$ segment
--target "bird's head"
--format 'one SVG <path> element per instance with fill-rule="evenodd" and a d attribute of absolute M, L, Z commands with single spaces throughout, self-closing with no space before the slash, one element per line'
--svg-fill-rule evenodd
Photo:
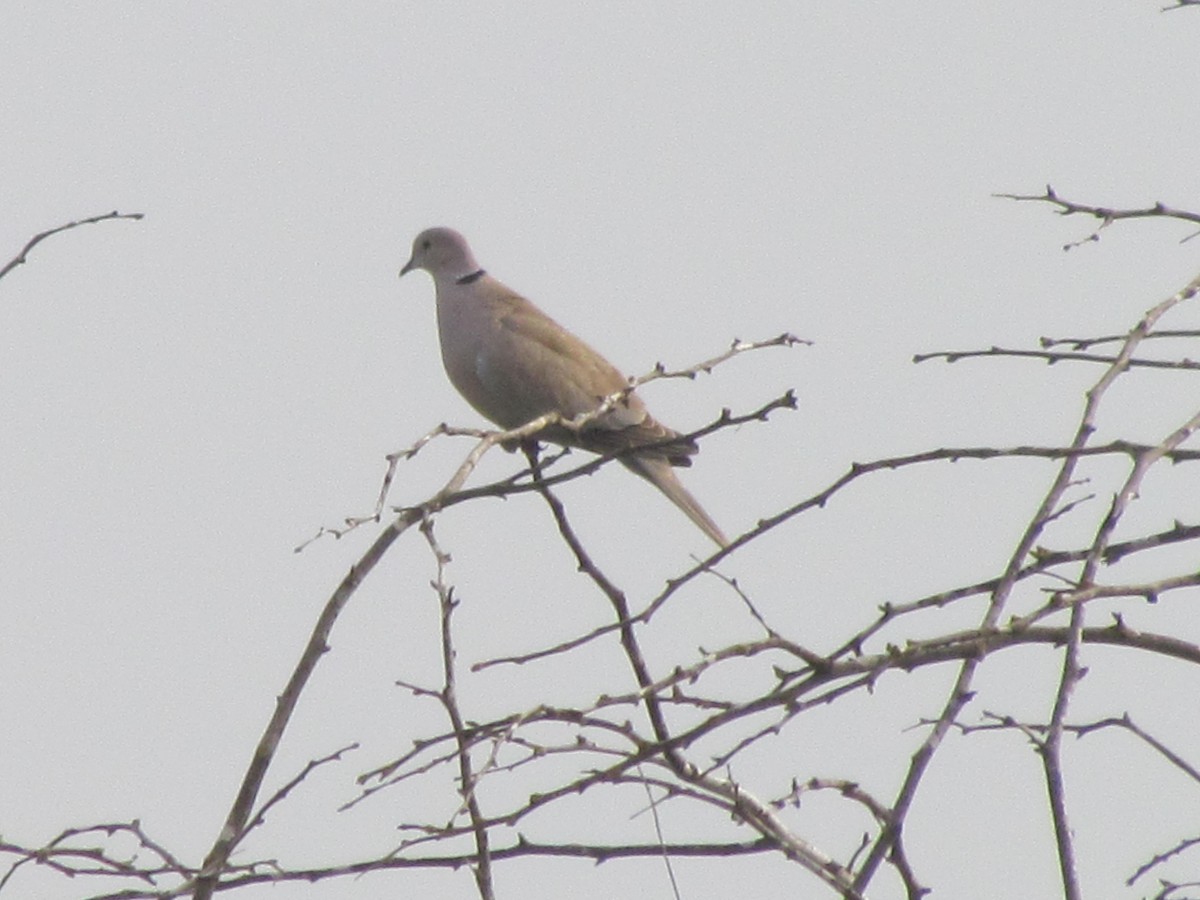
<path fill-rule="evenodd" d="M 411 257 L 399 272 L 401 276 L 419 268 L 428 272 L 436 279 L 447 277 L 454 279 L 476 272 L 479 268 L 464 237 L 455 230 L 445 227 L 434 227 L 422 231 L 414 240 Z"/>

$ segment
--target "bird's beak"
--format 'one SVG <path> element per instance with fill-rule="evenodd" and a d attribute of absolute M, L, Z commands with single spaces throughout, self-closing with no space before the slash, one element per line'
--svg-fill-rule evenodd
<path fill-rule="evenodd" d="M 415 259 L 410 259 L 401 269 L 398 276 L 402 277 L 409 272 L 415 267 L 414 262 L 415 264 Z"/>

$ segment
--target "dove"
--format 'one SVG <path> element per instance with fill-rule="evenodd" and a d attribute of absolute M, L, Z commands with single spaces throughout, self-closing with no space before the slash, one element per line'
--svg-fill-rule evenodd
<path fill-rule="evenodd" d="M 552 411 L 569 420 L 596 410 L 607 397 L 628 388 L 629 382 L 610 362 L 527 300 L 488 274 L 476 260 L 464 236 L 450 228 L 434 227 L 419 233 L 413 244 L 411 257 L 399 272 L 401 276 L 420 268 L 431 276 L 435 285 L 438 328 L 443 365 L 452 384 L 476 411 L 503 429 L 513 429 Z M 729 542 L 719 527 L 681 483 L 672 468 L 689 466 L 699 446 L 654 419 L 639 396 L 629 391 L 615 405 L 577 429 L 552 424 L 537 435 L 545 440 L 602 454 L 626 453 L 617 458 L 624 466 L 651 483 L 689 517 L 714 542 L 724 548 Z"/>

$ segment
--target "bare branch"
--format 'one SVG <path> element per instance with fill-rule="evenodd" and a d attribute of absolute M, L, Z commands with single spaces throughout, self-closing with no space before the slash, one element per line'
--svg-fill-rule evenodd
<path fill-rule="evenodd" d="M 1001 357 L 1041 359 L 1052 365 L 1064 361 L 1078 361 L 1096 363 L 1110 366 L 1117 362 L 1117 357 L 1078 352 L 1023 350 L 1003 348 L 994 346 L 986 350 L 958 351 L 943 351 L 914 355 L 913 362 L 918 363 L 933 359 L 943 359 L 950 364 L 963 359 L 982 357 Z M 1139 359 L 1130 358 L 1122 363 L 1129 368 L 1146 368 L 1176 370 L 1200 370 L 1200 362 L 1184 359 L 1171 360 Z"/>
<path fill-rule="evenodd" d="M 1099 344 L 1124 342 L 1126 334 L 1077 338 L 1054 338 L 1044 336 L 1038 339 L 1040 346 L 1046 349 L 1057 346 L 1064 345 L 1070 346 L 1077 350 L 1084 350 Z M 1191 329 L 1162 329 L 1145 334 L 1145 340 L 1164 339 L 1194 339 L 1200 337 L 1200 331 Z"/>
<path fill-rule="evenodd" d="M 83 225 L 98 223 L 104 221 L 117 219 L 140 220 L 145 216 L 141 213 L 125 214 L 115 211 L 108 213 L 70 222 L 40 233 L 31 238 L 16 256 L 0 269 L 0 279 L 19 266 L 26 262 L 29 252 L 42 241 L 54 235 Z"/>
<path fill-rule="evenodd" d="M 965 660 L 945 704 L 942 713 L 911 761 L 909 771 L 893 805 L 893 820 L 876 842 L 855 882 L 857 888 L 864 889 L 902 831 L 905 818 L 921 781 L 936 750 L 972 695 L 972 684 L 979 662 L 978 658 Z M 982 630 L 992 631 L 999 621 L 1024 564 L 1073 479 L 1079 456 L 1071 455 L 1063 460 L 1058 473 L 1014 550 L 991 598 L 981 623 Z M 1088 392 L 1071 447 L 1078 450 L 1087 445 L 1096 428 L 1095 421 L 1100 403 L 1109 387 L 1128 367 L 1128 362 L 1144 336 L 1152 331 L 1164 315 L 1174 307 L 1194 297 L 1200 289 L 1200 276 L 1196 276 L 1177 292 L 1149 310 L 1129 333 L 1117 357 Z M 1098 553 L 1090 559 L 1100 558 Z"/>
<path fill-rule="evenodd" d="M 433 584 L 439 599 L 443 679 L 443 686 L 438 696 L 450 720 L 455 735 L 459 782 L 464 805 L 469 815 L 475 842 L 476 856 L 472 869 L 480 896 L 484 900 L 491 900 L 495 897 L 490 854 L 490 841 L 476 792 L 479 776 L 472 770 L 471 743 L 457 699 L 455 661 L 451 625 L 457 602 L 444 576 L 450 557 L 440 547 L 434 535 L 432 519 L 427 517 L 422 523 L 421 530 L 436 560 L 436 577 Z"/>
<path fill-rule="evenodd" d="M 1169 218 L 1200 224 L 1200 213 L 1169 207 L 1159 202 L 1144 208 L 1121 209 L 1078 203 L 1060 198 L 1051 186 L 1047 185 L 1044 193 L 1039 195 L 1025 195 L 1005 193 L 993 194 L 994 197 L 1022 202 L 1029 201 L 1047 203 L 1055 207 L 1059 214 L 1065 216 L 1080 214 L 1102 220 L 1099 229 L 1087 237 L 1063 246 L 1064 252 L 1086 243 L 1099 241 L 1101 231 L 1117 220 L 1144 218 Z M 1184 241 L 1195 235 L 1189 235 Z"/>

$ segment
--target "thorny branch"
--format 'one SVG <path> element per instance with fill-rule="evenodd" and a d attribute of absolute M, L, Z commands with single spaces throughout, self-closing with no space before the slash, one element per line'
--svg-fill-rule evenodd
<path fill-rule="evenodd" d="M 359 586 L 399 536 L 413 525 L 424 521 L 450 504 L 484 454 L 497 444 L 520 444 L 550 425 L 580 427 L 618 402 L 626 391 L 604 400 L 594 412 L 565 422 L 558 414 L 548 414 L 509 432 L 486 432 L 443 488 L 420 506 L 401 510 L 344 578 L 327 603 L 292 676 L 259 743 L 224 826 L 205 860 L 194 886 L 194 900 L 210 900 L 234 848 L 245 838 L 252 806 L 299 699 L 317 664 L 329 647 L 329 638 L 336 620 Z M 786 333 L 772 340 L 750 345 L 737 340 L 726 354 L 700 364 L 697 368 L 708 368 L 745 350 L 773 346 L 792 346 L 800 341 Z M 471 791 L 469 779 L 464 775 L 463 788 L 468 796 Z M 668 377 L 682 373 L 659 373 L 657 377 Z M 481 861 L 479 873 L 485 869 Z M 634 390 L 636 381 L 627 390 Z"/>
<path fill-rule="evenodd" d="M 1048 183 L 1044 193 L 1037 195 L 1027 195 L 1008 193 L 998 193 L 995 197 L 1022 202 L 1039 202 L 1051 204 L 1060 215 L 1067 216 L 1079 214 L 1099 219 L 1101 223 L 1098 229 L 1087 237 L 1064 245 L 1063 250 L 1068 251 L 1086 243 L 1099 242 L 1101 230 L 1120 220 L 1146 218 L 1168 218 L 1200 224 L 1200 213 L 1169 207 L 1158 201 L 1148 207 L 1123 209 L 1079 203 L 1062 199 Z M 1186 241 L 1195 236 L 1194 232 L 1181 240 Z"/>
<path fill-rule="evenodd" d="M 435 538 L 432 518 L 426 518 L 422 523 L 421 529 L 436 561 L 437 574 L 433 584 L 439 598 L 441 650 L 443 673 L 443 685 L 437 696 L 452 724 L 455 741 L 455 756 L 458 767 L 458 779 L 463 800 L 463 807 L 469 815 L 475 844 L 475 858 L 472 867 L 480 897 L 484 900 L 492 900 L 495 896 L 491 864 L 491 842 L 482 815 L 476 791 L 479 775 L 473 768 L 470 739 L 457 697 L 456 658 L 452 629 L 452 620 L 457 602 L 450 587 L 445 580 L 445 570 L 450 560 Z"/>
<path fill-rule="evenodd" d="M 942 712 L 911 761 L 909 771 L 892 807 L 893 819 L 876 840 L 855 884 L 863 890 L 902 833 L 904 822 L 918 788 L 937 749 L 973 695 L 972 685 L 982 658 L 965 660 Z M 979 626 L 982 631 L 993 631 L 1002 616 L 1028 556 L 1064 501 L 1066 491 L 1073 482 L 1079 456 L 1073 454 L 1063 459 L 1059 471 L 1021 538 L 992 594 Z M 1070 448 L 1083 449 L 1095 432 L 1099 406 L 1111 384 L 1128 368 L 1128 363 L 1144 336 L 1174 307 L 1193 298 L 1200 288 L 1200 275 L 1177 292 L 1148 311 L 1128 335 L 1115 359 L 1089 391 Z M 1049 752 L 1047 773 L 1048 785 L 1059 843 L 1059 855 L 1066 895 L 1071 899 L 1079 894 L 1073 856 L 1054 752 Z M 1077 679 L 1074 658 L 1078 645 L 1078 633 L 1082 628 L 1082 606 L 1074 606 L 1072 612 L 1072 636 L 1069 640 L 1064 674 L 1055 702 L 1065 716 L 1067 699 Z M 1101 558 L 1109 529 L 1102 529 L 1098 542 L 1085 559 L 1083 578 L 1088 580 Z"/>
<path fill-rule="evenodd" d="M 400 508 L 330 596 L 250 762 L 226 822 L 200 868 L 185 863 L 134 822 L 69 829 L 40 847 L 0 841 L 0 854 L 14 860 L 0 880 L 0 895 L 32 865 L 91 883 L 120 885 L 107 898 L 206 897 L 264 883 L 308 882 L 413 868 L 472 869 L 480 897 L 494 896 L 493 871 L 502 860 L 558 857 L 607 860 L 668 857 L 720 858 L 772 852 L 795 862 L 840 898 L 866 898 L 882 871 L 890 871 L 911 900 L 928 892 L 919 876 L 922 853 L 909 854 L 907 818 L 947 733 L 1015 728 L 1041 755 L 1065 897 L 1079 896 L 1073 832 L 1093 825 L 1071 820 L 1061 748 L 1064 737 L 1120 728 L 1197 783 L 1198 762 L 1132 723 L 1129 713 L 1084 723 L 1071 722 L 1072 691 L 1088 669 L 1095 646 L 1200 667 L 1200 645 L 1179 635 L 1132 626 L 1127 614 L 1194 597 L 1200 572 L 1153 568 L 1165 551 L 1200 549 L 1200 524 L 1181 521 L 1121 532 L 1150 472 L 1200 460 L 1200 451 L 1185 446 L 1200 428 L 1200 412 L 1190 408 L 1161 440 L 1091 442 L 1108 389 L 1129 369 L 1196 369 L 1185 356 L 1150 361 L 1134 354 L 1149 339 L 1193 340 L 1195 331 L 1159 329 L 1164 317 L 1200 290 L 1200 277 L 1150 311 L 1127 334 L 1043 340 L 1040 350 L 977 350 L 926 354 L 916 360 L 1011 356 L 1104 365 L 1103 374 L 1088 391 L 1069 440 L 1060 446 L 948 447 L 854 463 L 826 486 L 764 518 L 727 548 L 679 573 L 651 597 L 629 593 L 580 540 L 553 488 L 609 462 L 600 458 L 560 471 L 561 454 L 545 459 L 532 450 L 539 430 L 550 425 L 582 426 L 550 416 L 503 434 L 439 426 L 390 460 L 375 512 L 321 532 L 335 535 L 382 519 L 396 468 L 439 437 L 469 436 L 477 442 L 440 491 L 414 506 Z M 437 571 L 431 587 L 439 604 L 442 677 L 438 688 L 406 684 L 415 696 L 438 703 L 449 724 L 437 733 L 417 736 L 389 762 L 361 775 L 361 793 L 345 806 L 374 802 L 402 783 L 451 774 L 459 790 L 449 818 L 408 811 L 397 848 L 382 856 L 300 869 L 267 858 L 248 862 L 230 857 L 251 832 L 265 832 L 268 811 L 279 813 L 315 768 L 339 762 L 351 746 L 313 760 L 260 805 L 257 799 L 299 698 L 325 652 L 339 613 L 396 540 L 415 524 L 424 534 Z M 870 478 L 913 466 L 966 460 L 1036 459 L 1054 467 L 1054 475 L 999 572 L 925 596 L 886 596 L 875 611 L 825 648 L 792 621 L 779 622 L 741 578 L 715 568 L 748 544 L 871 484 Z M 513 699 L 508 713 L 479 720 L 459 693 L 453 616 L 458 601 L 446 574 L 449 555 L 434 538 L 434 523 L 443 510 L 477 499 L 537 491 L 545 500 L 573 563 L 612 610 L 609 622 L 566 639 L 546 640 L 532 629 L 536 647 L 474 664 L 474 673 L 502 663 L 536 666 L 606 638 L 621 649 L 626 668 L 584 703 L 554 705 L 554 693 Z M 891 797 L 841 773 L 799 772 L 784 786 L 757 776 L 750 751 L 766 742 L 786 751 L 797 719 L 852 695 L 868 698 L 898 674 L 954 666 L 955 678 Z M 638 844 L 603 839 L 572 843 L 531 839 L 518 829 L 536 829 L 553 806 L 608 798 L 637 785 L 656 792 L 655 811 L 678 805 L 739 830 L 741 839 L 672 844 L 669 833 Z M 1007 651 L 1031 647 L 1061 654 L 1062 668 L 1046 722 L 1029 723 L 1000 712 L 987 712 L 979 726 L 962 721 L 982 665 Z M 682 591 L 707 582 L 724 592 L 745 617 L 749 634 L 681 656 L 665 656 L 655 632 L 664 611 Z M 846 847 L 800 827 L 791 813 L 818 791 L 855 809 L 868 825 L 857 845 Z M 481 457 L 497 444 L 528 447 L 528 467 L 494 484 L 465 487 Z M 1121 218 L 1164 216 L 1200 222 L 1200 217 L 1164 207 L 1119 211 L 1068 203 L 1049 190 L 1037 199 L 1109 223 Z M 1079 465 L 1100 456 L 1126 460 L 1123 481 L 1078 497 Z M 656 378 L 693 377 L 746 350 L 798 343 L 788 334 L 770 341 L 734 344 L 725 353 L 686 369 L 657 367 L 628 390 Z M 771 412 L 797 405 L 791 392 L 742 414 L 723 413 L 691 436 L 767 419 Z M 1200 844 L 1190 836 L 1146 859 L 1128 881 L 1171 865 Z M 1046 547 L 1053 526 L 1090 517 L 1089 538 Z M 930 629 L 928 616 L 970 610 L 975 624 Z M 522 797 L 491 786 L 521 776 L 543 785 Z M 1101 573 L 1132 561 L 1140 566 L 1102 580 Z M 759 686 L 740 695 L 720 686 L 734 682 Z M 1099 343 L 1115 346 L 1112 356 L 1086 353 Z M 139 848 L 132 857 L 115 849 L 114 839 Z M 1161 879 L 1164 898 L 1181 884 Z"/>

